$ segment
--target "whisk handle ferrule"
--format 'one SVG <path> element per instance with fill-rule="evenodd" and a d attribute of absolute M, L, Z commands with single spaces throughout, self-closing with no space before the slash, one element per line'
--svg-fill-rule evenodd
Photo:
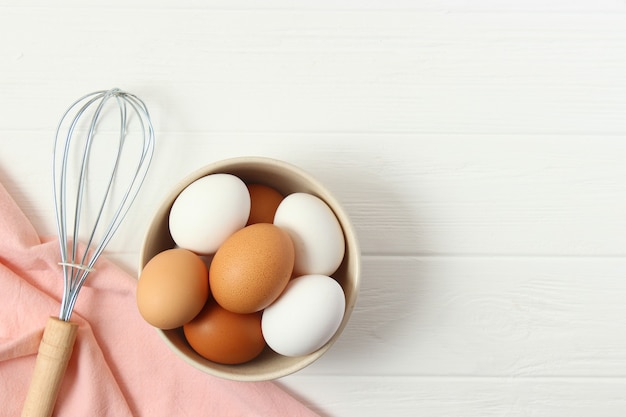
<path fill-rule="evenodd" d="M 65 372 L 72 353 L 78 327 L 77 324 L 61 320 L 55 317 L 50 317 L 47 322 L 39 348 L 36 360 L 34 372 L 21 415 L 23 417 L 51 417 Z"/>

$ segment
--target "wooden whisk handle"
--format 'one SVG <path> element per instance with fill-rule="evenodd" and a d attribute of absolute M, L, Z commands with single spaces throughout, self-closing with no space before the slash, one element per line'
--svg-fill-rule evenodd
<path fill-rule="evenodd" d="M 36 360 L 34 371 L 22 412 L 21 417 L 51 417 L 57 397 L 73 348 L 78 328 L 78 324 L 63 321 L 55 317 L 50 317 L 47 322 L 39 348 Z"/>

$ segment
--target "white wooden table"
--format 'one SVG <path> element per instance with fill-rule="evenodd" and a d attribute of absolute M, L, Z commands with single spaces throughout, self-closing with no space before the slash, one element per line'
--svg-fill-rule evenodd
<path fill-rule="evenodd" d="M 416 1 L 220 1 L 110 0 L 97 7 L 80 1 L 6 0 L 0 3 L 0 179 L 42 234 L 54 234 L 51 194 L 51 139 L 60 114 L 71 101 L 92 90 L 121 87 L 146 100 L 157 128 L 158 147 L 150 177 L 127 221 L 106 254 L 134 273 L 147 220 L 170 187 L 199 166 L 232 156 L 255 155 L 275 157 L 300 166 L 323 181 L 344 204 L 358 231 L 363 253 L 362 291 L 352 321 L 337 344 L 319 361 L 298 374 L 282 379 L 279 384 L 326 417 L 367 416 L 622 416 L 626 414 L 626 2 L 618 0 L 480 1 L 440 0 Z"/>

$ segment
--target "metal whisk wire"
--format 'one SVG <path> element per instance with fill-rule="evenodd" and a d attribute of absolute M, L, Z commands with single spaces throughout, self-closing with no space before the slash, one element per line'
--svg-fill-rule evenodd
<path fill-rule="evenodd" d="M 148 110 L 144 102 L 134 95 L 118 89 L 93 92 L 84 96 L 72 104 L 63 115 L 59 123 L 55 134 L 53 163 L 55 212 L 64 280 L 64 288 L 59 316 L 60 320 L 69 321 L 80 290 L 99 257 L 120 225 L 134 201 L 143 183 L 152 158 L 154 147 L 154 131 Z M 96 214 L 83 247 L 79 245 L 82 222 L 82 212 L 86 204 L 85 199 L 90 159 L 98 156 L 93 154 L 96 131 L 105 109 L 110 100 L 114 100 L 119 112 L 119 135 L 107 182 L 96 208 Z M 111 202 L 114 189 L 118 184 L 117 178 L 119 173 L 122 154 L 127 144 L 129 112 L 136 117 L 139 124 L 140 140 L 139 156 L 135 165 L 131 165 L 130 181 L 125 184 L 121 195 L 116 202 Z M 69 171 L 75 146 L 78 148 L 79 163 L 75 198 L 72 200 L 68 192 Z M 90 117 L 85 136 L 78 132 L 79 124 L 85 117 Z M 112 206 L 114 210 L 108 219 L 104 213 Z M 74 210 L 68 210 L 72 203 Z M 69 121 L 69 127 L 64 128 Z"/>

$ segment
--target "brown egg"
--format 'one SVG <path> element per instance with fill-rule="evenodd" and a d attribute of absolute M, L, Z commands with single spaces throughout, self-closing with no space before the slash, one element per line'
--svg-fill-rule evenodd
<path fill-rule="evenodd" d="M 272 223 L 278 206 L 283 199 L 283 195 L 273 188 L 262 184 L 247 184 L 248 190 L 250 195 L 251 203 L 250 214 L 247 223 L 249 225 L 259 223 Z"/>
<path fill-rule="evenodd" d="M 246 227 L 236 232 L 223 243 L 216 253 L 212 261 L 209 272 L 210 289 L 216 301 L 224 308 L 232 312 L 244 314 L 259 311 L 271 304 L 281 293 L 290 279 L 294 263 L 294 248 L 291 239 L 287 233 L 275 225 L 266 223 L 258 223 Z"/>
<path fill-rule="evenodd" d="M 179 327 L 191 320 L 201 311 L 209 295 L 208 270 L 201 258 L 191 251 L 183 249 L 171 249 L 162 252 L 153 257 L 145 266 L 142 271 L 137 285 L 136 294 L 137 305 L 140 313 L 146 321 L 157 328 L 166 329 L 171 329 Z"/>
<path fill-rule="evenodd" d="M 190 322 L 183 326 L 185 336 L 191 347 L 200 355 L 212 361 L 224 364 L 240 364 L 253 359 L 261 353 L 265 346 L 265 342 L 261 330 L 261 313 L 243 314 L 234 313 L 224 309 L 213 300 L 209 300 L 203 310 Z"/>

